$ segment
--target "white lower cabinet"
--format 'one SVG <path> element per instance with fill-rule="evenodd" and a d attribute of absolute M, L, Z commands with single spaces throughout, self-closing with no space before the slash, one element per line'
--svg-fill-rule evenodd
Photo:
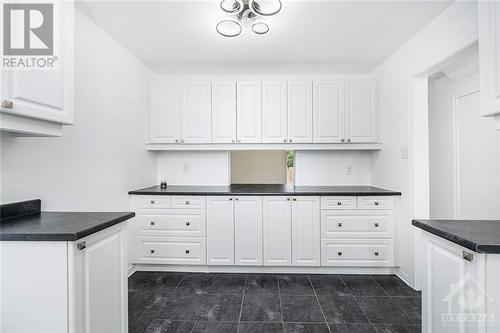
<path fill-rule="evenodd" d="M 207 265 L 234 265 L 234 211 L 233 197 L 223 196 L 215 196 L 211 197 L 207 197 Z"/>
<path fill-rule="evenodd" d="M 156 263 L 167 264 L 177 264 L 200 265 L 206 264 L 206 246 L 204 237 L 138 237 L 138 241 L 136 243 L 136 252 L 138 255 L 138 259 L 141 263 L 152 264 Z"/>
<path fill-rule="evenodd" d="M 292 264 L 291 255 L 292 241 L 291 208 L 291 197 L 277 196 L 275 197 L 263 197 L 263 235 L 264 257 L 264 265 L 273 266 L 289 266 Z"/>
<path fill-rule="evenodd" d="M 320 210 L 319 197 L 314 197 L 293 197 L 292 202 L 292 264 L 298 266 L 320 266 Z"/>
<path fill-rule="evenodd" d="M 234 214 L 235 236 L 235 265 L 263 265 L 262 236 L 262 197 L 250 196 L 234 197 Z"/>
<path fill-rule="evenodd" d="M 385 240 L 371 239 L 322 239 L 322 266 L 362 266 L 366 267 L 373 266 L 392 266 L 393 258 L 393 241 L 389 239 Z"/>

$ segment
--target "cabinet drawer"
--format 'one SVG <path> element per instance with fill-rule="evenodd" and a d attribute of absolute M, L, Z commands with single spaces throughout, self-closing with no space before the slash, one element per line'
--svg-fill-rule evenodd
<path fill-rule="evenodd" d="M 360 209 L 377 209 L 388 210 L 393 209 L 393 197 L 387 197 L 376 196 L 372 197 L 358 197 L 357 200 L 357 208 Z"/>
<path fill-rule="evenodd" d="M 321 213 L 321 237 L 341 237 L 354 238 L 358 237 L 365 238 L 391 238 L 393 234 L 393 219 L 392 214 L 385 214 L 378 211 L 346 211 L 324 210 Z"/>
<path fill-rule="evenodd" d="M 206 230 L 206 219 L 204 210 L 192 209 L 166 209 L 164 210 L 155 210 L 143 211 L 138 214 L 141 226 L 140 233 L 146 235 L 173 236 L 190 236 L 194 237 L 205 236 Z"/>
<path fill-rule="evenodd" d="M 136 240 L 137 254 L 138 256 L 137 261 L 140 263 L 176 264 L 200 265 L 206 264 L 205 239 L 201 237 L 197 238 L 179 237 L 180 238 L 166 237 L 165 238 L 159 237 L 138 237 Z"/>
<path fill-rule="evenodd" d="M 173 196 L 172 199 L 172 208 L 205 208 L 205 197 L 203 196 Z"/>
<path fill-rule="evenodd" d="M 338 197 L 333 196 L 329 197 L 321 197 L 321 209 L 356 209 L 356 197 Z"/>
<path fill-rule="evenodd" d="M 134 198 L 134 206 L 138 209 L 161 208 L 170 208 L 171 206 L 171 197 L 169 196 L 139 196 Z"/>
<path fill-rule="evenodd" d="M 322 266 L 393 266 L 393 240 L 372 240 L 368 239 L 358 240 L 349 239 L 351 240 L 322 239 Z"/>

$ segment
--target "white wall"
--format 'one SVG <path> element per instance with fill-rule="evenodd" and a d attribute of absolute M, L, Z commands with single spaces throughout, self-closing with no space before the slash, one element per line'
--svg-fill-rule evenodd
<path fill-rule="evenodd" d="M 287 172 L 286 167 L 287 155 L 287 151 L 258 151 L 230 151 L 231 161 L 231 183 L 236 184 L 287 184 Z"/>
<path fill-rule="evenodd" d="M 316 185 L 370 185 L 370 152 L 362 151 L 296 151 L 295 172 L 295 185 L 299 186 Z M 351 166 L 352 174 L 347 176 L 347 166 Z"/>
<path fill-rule="evenodd" d="M 378 152 L 373 152 L 371 160 L 371 182 L 376 185 L 402 191 L 403 195 L 395 212 L 397 237 L 396 252 L 396 262 L 400 266 L 399 275 L 413 285 L 414 278 L 414 230 L 411 224 L 411 220 L 415 215 L 413 200 L 426 198 L 415 198 L 411 196 L 414 186 L 421 184 L 425 185 L 425 180 L 413 181 L 413 166 L 409 163 L 415 163 L 415 156 L 411 156 L 414 149 L 412 122 L 414 118 L 412 111 L 412 77 L 420 70 L 444 60 L 450 53 L 466 41 L 472 40 L 477 37 L 477 2 L 455 2 L 434 20 L 373 71 L 372 75 L 379 79 L 381 84 L 381 138 L 385 148 Z M 410 159 L 405 159 L 402 154 L 405 147 L 409 147 Z"/>
<path fill-rule="evenodd" d="M 1 135 L 1 203 L 36 198 L 42 198 L 42 208 L 46 210 L 69 210 L 130 211 L 128 190 L 156 184 L 156 159 L 153 153 L 147 152 L 144 146 L 145 138 L 145 120 L 147 104 L 146 82 L 154 79 L 153 73 L 77 10 L 75 20 L 75 76 L 75 125 L 65 127 L 63 138 L 16 138 Z"/>

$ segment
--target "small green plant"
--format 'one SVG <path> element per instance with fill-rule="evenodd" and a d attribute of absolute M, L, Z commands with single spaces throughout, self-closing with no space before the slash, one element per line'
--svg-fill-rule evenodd
<path fill-rule="evenodd" d="M 289 150 L 287 152 L 287 168 L 290 168 L 294 167 L 294 159 L 295 155 L 294 152 L 295 151 Z"/>

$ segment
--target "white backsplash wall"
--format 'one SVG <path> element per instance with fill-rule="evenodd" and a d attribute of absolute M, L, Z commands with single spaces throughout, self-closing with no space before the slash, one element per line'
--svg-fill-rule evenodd
<path fill-rule="evenodd" d="M 315 185 L 319 186 L 338 185 L 370 185 L 370 152 L 366 151 L 296 151 L 295 166 L 295 186 Z M 348 175 L 348 167 L 351 167 L 351 174 Z"/>
<path fill-rule="evenodd" d="M 157 181 L 158 185 L 162 181 L 166 181 L 171 185 L 230 185 L 230 156 L 228 151 L 166 151 L 164 152 L 158 152 Z"/>

